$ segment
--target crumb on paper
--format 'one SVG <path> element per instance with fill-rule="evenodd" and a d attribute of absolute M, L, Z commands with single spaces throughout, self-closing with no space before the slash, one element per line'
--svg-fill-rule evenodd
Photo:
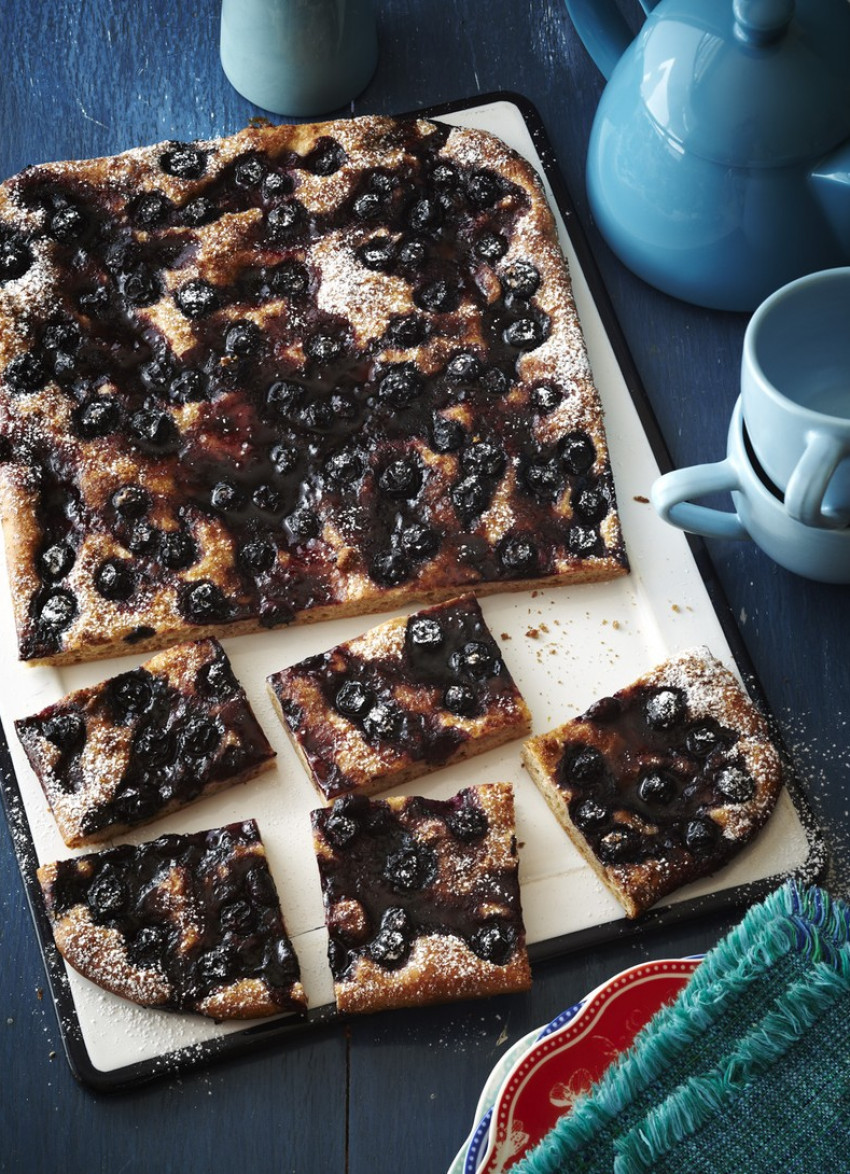
<path fill-rule="evenodd" d="M 633 500 L 639 503 L 644 504 L 649 504 L 650 499 L 646 496 L 642 494 L 637 494 L 633 496 Z"/>
<path fill-rule="evenodd" d="M 537 627 L 533 627 L 526 630 L 526 636 L 531 639 L 539 639 L 540 633 L 539 629 Z"/>
<path fill-rule="evenodd" d="M 506 632 L 502 632 L 500 637 L 502 641 L 510 641 L 512 638 L 510 634 Z"/>

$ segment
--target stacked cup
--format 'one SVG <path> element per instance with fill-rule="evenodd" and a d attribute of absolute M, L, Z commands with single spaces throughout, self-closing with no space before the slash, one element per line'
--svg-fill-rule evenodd
<path fill-rule="evenodd" d="M 724 461 L 677 470 L 661 477 L 652 488 L 651 499 L 660 517 L 679 528 L 712 537 L 753 539 L 776 563 L 807 578 L 834 583 L 850 583 L 850 267 L 812 273 L 785 286 L 766 299 L 755 312 L 746 330 L 741 371 L 741 394 L 733 412 Z M 731 491 L 734 513 L 694 504 L 693 500 L 717 491 Z"/>

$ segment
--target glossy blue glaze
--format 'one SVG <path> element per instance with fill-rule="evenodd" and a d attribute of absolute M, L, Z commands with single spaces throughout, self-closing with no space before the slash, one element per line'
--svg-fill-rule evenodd
<path fill-rule="evenodd" d="M 378 53 L 374 0 L 233 0 L 222 0 L 220 54 L 225 75 L 238 92 L 265 110 L 290 117 L 316 117 L 333 111 L 352 100 L 366 87 L 376 68 Z"/>
<path fill-rule="evenodd" d="M 587 164 L 588 197 L 599 228 L 620 259 L 651 284 L 682 299 L 713 308 L 750 311 L 775 289 L 802 274 L 850 262 L 850 69 L 850 4 L 837 0 L 663 0 L 650 13 L 636 39 L 621 53 L 600 101 L 589 144 Z M 567 0 L 568 8 L 596 60 L 606 68 L 622 45 L 622 33 L 607 7 Z"/>

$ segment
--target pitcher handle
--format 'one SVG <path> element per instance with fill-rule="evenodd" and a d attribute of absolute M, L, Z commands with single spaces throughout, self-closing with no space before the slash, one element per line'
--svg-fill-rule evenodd
<path fill-rule="evenodd" d="M 660 477 L 653 485 L 650 492 L 651 501 L 661 519 L 680 529 L 710 537 L 733 539 L 745 539 L 749 536 L 737 513 L 723 511 L 695 504 L 690 500 L 714 492 L 730 491 L 740 487 L 738 476 L 733 462 L 728 458 L 720 462 L 695 466 L 670 472 Z"/>
<path fill-rule="evenodd" d="M 565 0 L 567 10 L 578 34 L 589 54 L 607 81 L 621 56 L 633 39 L 631 30 L 613 0 Z M 642 7 L 647 14 L 656 6 L 658 0 L 640 0 Z"/>
<path fill-rule="evenodd" d="M 829 483 L 839 464 L 848 455 L 846 442 L 827 433 L 813 432 L 807 438 L 806 448 L 789 478 L 785 494 L 785 504 L 789 515 L 807 525 L 828 528 L 844 528 L 850 521 L 846 513 L 824 509 L 824 499 Z"/>

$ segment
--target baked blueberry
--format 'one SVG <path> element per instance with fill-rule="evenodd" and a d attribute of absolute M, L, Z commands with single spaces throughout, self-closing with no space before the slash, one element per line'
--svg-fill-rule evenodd
<path fill-rule="evenodd" d="M 435 413 L 432 417 L 430 432 L 431 447 L 438 453 L 448 453 L 456 451 L 463 447 L 466 435 L 464 428 L 459 421 L 444 416 L 439 413 Z"/>
<path fill-rule="evenodd" d="M 396 244 L 391 238 L 383 236 L 376 236 L 358 247 L 355 252 L 356 259 L 366 268 L 372 271 L 384 272 L 391 269 L 396 258 Z"/>
<path fill-rule="evenodd" d="M 457 353 L 451 358 L 446 369 L 447 376 L 454 382 L 474 382 L 480 378 L 483 372 L 483 364 L 475 353 L 467 351 Z"/>
<path fill-rule="evenodd" d="M 262 347 L 262 336 L 259 328 L 256 323 L 249 319 L 243 319 L 233 323 L 226 332 L 224 340 L 225 351 L 228 355 L 239 358 L 248 358 L 256 356 Z"/>
<path fill-rule="evenodd" d="M 271 384 L 266 393 L 266 404 L 271 408 L 275 415 L 283 419 L 296 419 L 305 401 L 305 390 L 302 385 L 290 380 L 278 380 Z"/>
<path fill-rule="evenodd" d="M 420 397 L 424 389 L 422 377 L 413 363 L 402 363 L 391 366 L 381 378 L 378 387 L 378 393 L 381 399 L 386 401 L 394 407 L 399 408 L 408 407 Z"/>
<path fill-rule="evenodd" d="M 482 259 L 492 263 L 504 256 L 508 249 L 508 240 L 501 234 L 487 229 L 478 236 L 473 247 L 476 255 Z"/>
<path fill-rule="evenodd" d="M 559 496 L 564 486 L 564 474 L 560 465 L 553 459 L 538 457 L 525 464 L 522 471 L 522 484 L 537 497 L 547 500 L 553 500 Z"/>
<path fill-rule="evenodd" d="M 169 147 L 160 157 L 159 162 L 160 166 L 165 173 L 177 178 L 187 180 L 199 179 L 207 169 L 207 152 L 190 143 L 173 142 Z"/>
<path fill-rule="evenodd" d="M 564 759 L 564 776 L 568 779 L 573 779 L 577 782 L 582 783 L 594 782 L 602 778 L 605 770 L 605 759 L 599 750 L 591 745 L 571 747 Z"/>
<path fill-rule="evenodd" d="M 283 475 L 292 472 L 297 466 L 299 462 L 299 456 L 297 451 L 293 448 L 287 445 L 281 444 L 276 444 L 271 449 L 269 453 L 270 460 L 275 471 L 279 474 Z"/>
<path fill-rule="evenodd" d="M 381 194 L 374 191 L 367 191 L 357 196 L 353 202 L 352 207 L 354 215 L 358 220 L 367 221 L 378 218 L 382 213 L 385 202 Z"/>
<path fill-rule="evenodd" d="M 639 798 L 649 805 L 667 806 L 676 795 L 676 783 L 670 775 L 658 769 L 652 769 L 642 774 L 637 789 Z"/>
<path fill-rule="evenodd" d="M 216 483 L 212 488 L 210 495 L 210 504 L 213 509 L 222 512 L 231 512 L 241 509 L 244 505 L 245 500 L 243 491 L 234 482 L 223 480 Z"/>
<path fill-rule="evenodd" d="M 133 740 L 131 756 L 147 770 L 161 768 L 173 760 L 176 749 L 174 738 L 171 730 L 153 725 L 146 725 L 138 730 Z"/>
<path fill-rule="evenodd" d="M 449 813 L 446 818 L 446 824 L 449 830 L 454 837 L 464 843 L 471 843 L 484 837 L 489 829 L 489 821 L 483 809 L 473 802 L 464 802 L 456 810 Z"/>
<path fill-rule="evenodd" d="M 262 182 L 261 193 L 264 200 L 269 202 L 291 193 L 294 187 L 293 181 L 290 176 L 278 171 L 269 171 L 264 177 Z"/>
<path fill-rule="evenodd" d="M 142 668 L 113 677 L 106 685 L 106 694 L 114 720 L 119 724 L 124 724 L 137 719 L 148 713 L 154 703 L 154 688 L 153 679 L 147 671 Z"/>
<path fill-rule="evenodd" d="M 672 687 L 662 687 L 650 693 L 644 703 L 644 713 L 647 723 L 651 728 L 659 730 L 669 730 L 684 720 L 687 713 L 687 706 L 684 694 L 680 689 Z"/>
<path fill-rule="evenodd" d="M 502 567 L 510 574 L 521 576 L 534 575 L 539 574 L 541 570 L 539 549 L 535 542 L 529 537 L 521 535 L 514 535 L 506 538 L 499 546 L 499 557 Z"/>
<path fill-rule="evenodd" d="M 120 602 L 128 600 L 136 591 L 136 576 L 131 563 L 127 560 L 116 558 L 111 558 L 103 561 L 97 569 L 94 576 L 94 585 L 99 594 L 104 598 L 111 601 Z"/>
<path fill-rule="evenodd" d="M 173 207 L 172 202 L 160 191 L 150 191 L 143 193 L 130 202 L 128 209 L 129 216 L 139 227 L 148 230 L 160 226 L 166 219 Z"/>
<path fill-rule="evenodd" d="M 435 313 L 446 313 L 456 310 L 460 301 L 460 292 L 456 284 L 441 278 L 419 286 L 414 293 L 414 302 L 421 309 Z"/>
<path fill-rule="evenodd" d="M 412 558 L 419 559 L 432 558 L 440 547 L 440 539 L 435 530 L 419 522 L 413 522 L 402 529 L 399 534 L 399 540 L 402 550 Z"/>
<path fill-rule="evenodd" d="M 372 709 L 374 702 L 374 694 L 367 687 L 357 680 L 350 679 L 343 682 L 336 692 L 334 698 L 335 708 L 343 715 L 350 718 L 361 718 Z"/>
<path fill-rule="evenodd" d="M 472 640 L 465 642 L 460 649 L 452 653 L 449 663 L 453 671 L 480 680 L 496 675 L 503 669 L 495 645 L 489 642 Z"/>
<path fill-rule="evenodd" d="M 378 701 L 373 706 L 362 718 L 363 731 L 368 737 L 391 741 L 397 740 L 400 735 L 403 721 L 402 714 L 393 704 L 388 702 Z"/>
<path fill-rule="evenodd" d="M 572 497 L 572 505 L 574 513 L 584 521 L 590 525 L 598 524 L 608 513 L 610 506 L 608 497 L 603 487 L 598 484 L 584 486 Z"/>
<path fill-rule="evenodd" d="M 452 488 L 450 494 L 453 505 L 460 516 L 465 519 L 471 519 L 485 510 L 489 504 L 490 492 L 479 475 L 473 473 L 456 483 Z"/>
<path fill-rule="evenodd" d="M 31 394 L 42 389 L 47 381 L 47 371 L 41 358 L 31 350 L 15 356 L 6 367 L 3 374 L 4 381 L 13 395 Z"/>
<path fill-rule="evenodd" d="M 159 543 L 159 560 L 164 567 L 173 570 L 179 570 L 188 568 L 197 560 L 199 552 L 195 540 L 185 531 L 179 530 L 161 532 Z"/>
<path fill-rule="evenodd" d="M 494 440 L 480 440 L 474 442 L 465 449 L 461 458 L 462 468 L 467 472 L 489 477 L 495 477 L 501 474 L 505 467 L 507 458 L 504 449 Z"/>
<path fill-rule="evenodd" d="M 309 273 L 305 265 L 299 261 L 291 260 L 272 267 L 261 270 L 260 294 L 263 298 L 276 297 L 296 298 L 308 293 L 310 282 Z"/>
<path fill-rule="evenodd" d="M 402 267 L 410 269 L 419 269 L 424 265 L 428 255 L 427 247 L 424 241 L 415 238 L 403 242 L 398 251 L 398 262 Z"/>
<path fill-rule="evenodd" d="M 86 725 L 85 720 L 81 714 L 73 710 L 54 713 L 46 720 L 42 728 L 43 736 L 65 754 L 78 753 L 82 748 L 86 739 Z"/>
<path fill-rule="evenodd" d="M 201 695 L 223 701 L 238 691 L 239 687 L 238 683 L 227 660 L 222 656 L 215 659 L 202 667 L 197 674 L 196 683 Z"/>
<path fill-rule="evenodd" d="M 17 279 L 27 272 L 33 261 L 32 253 L 23 238 L 17 232 L 6 226 L 1 226 L 0 231 L 0 283 Z"/>
<path fill-rule="evenodd" d="M 74 564 L 76 557 L 73 547 L 66 542 L 56 542 L 45 548 L 40 554 L 38 560 L 38 568 L 43 579 L 50 581 L 56 581 L 63 578 L 70 570 Z"/>
<path fill-rule="evenodd" d="M 598 849 L 600 858 L 606 863 L 617 864 L 634 861 L 640 854 L 641 844 L 639 835 L 635 830 L 625 824 L 616 827 L 604 835 L 600 840 Z"/>
<path fill-rule="evenodd" d="M 754 779 L 747 773 L 736 766 L 730 766 L 721 770 L 714 781 L 722 797 L 732 803 L 742 803 L 747 802 L 755 796 L 756 786 Z"/>
<path fill-rule="evenodd" d="M 506 345 L 522 351 L 534 349 L 541 345 L 548 336 L 549 330 L 548 318 L 543 315 L 530 316 L 518 318 L 508 324 L 502 331 L 502 339 Z"/>
<path fill-rule="evenodd" d="M 324 137 L 319 140 L 314 148 L 305 158 L 304 162 L 307 169 L 318 176 L 328 176 L 339 170 L 347 160 L 347 155 L 339 142 L 329 137 Z"/>
<path fill-rule="evenodd" d="M 558 446 L 560 457 L 568 472 L 577 475 L 586 473 L 594 463 L 596 459 L 596 452 L 594 444 L 586 432 L 574 431 L 563 437 Z"/>
<path fill-rule="evenodd" d="M 304 349 L 306 354 L 316 362 L 322 364 L 329 363 L 339 358 L 345 351 L 345 340 L 338 335 L 325 331 L 319 331 L 305 340 Z"/>
<path fill-rule="evenodd" d="M 478 699 L 476 693 L 470 686 L 460 683 L 452 683 L 446 687 L 443 696 L 443 705 L 450 712 L 458 716 L 468 717 L 473 715 L 478 707 Z"/>
<path fill-rule="evenodd" d="M 180 446 L 180 434 L 174 419 L 167 411 L 154 408 L 146 408 L 135 413 L 129 420 L 129 438 L 137 445 L 145 451 L 159 455 L 177 452 Z"/>
<path fill-rule="evenodd" d="M 688 752 L 698 758 L 705 758 L 724 741 L 722 733 L 714 723 L 706 722 L 692 726 L 686 734 L 685 745 Z"/>
<path fill-rule="evenodd" d="M 267 233 L 271 240 L 276 242 L 285 241 L 294 235 L 303 224 L 306 218 L 306 211 L 303 205 L 296 199 L 288 199 L 272 207 L 266 216 L 266 225 Z"/>
<path fill-rule="evenodd" d="M 717 825 L 709 819 L 698 817 L 687 822 L 684 832 L 684 841 L 687 848 L 697 856 L 711 852 L 717 839 L 719 832 Z"/>
<path fill-rule="evenodd" d="M 266 165 L 262 159 L 255 155 L 246 155 L 237 161 L 233 170 L 233 178 L 236 186 L 245 189 L 252 189 L 258 187 L 262 182 L 266 172 Z"/>
<path fill-rule="evenodd" d="M 510 924 L 500 920 L 494 920 L 483 926 L 473 934 L 469 941 L 470 948 L 480 958 L 495 965 L 504 965 L 509 961 L 513 954 L 517 939 L 516 929 Z"/>
<path fill-rule="evenodd" d="M 422 889 L 432 882 L 437 870 L 437 862 L 433 851 L 425 843 L 411 842 L 402 845 L 387 857 L 383 873 L 384 877 L 396 891 L 406 893 Z"/>
<path fill-rule="evenodd" d="M 415 931 L 405 910 L 399 907 L 389 907 L 382 916 L 379 931 L 368 947 L 368 954 L 371 959 L 387 969 L 392 969 L 400 966 L 406 961 L 411 949 Z"/>
<path fill-rule="evenodd" d="M 382 493 L 391 498 L 408 499 L 415 497 L 421 488 L 423 479 L 423 470 L 418 460 L 414 457 L 403 457 L 395 460 L 385 467 L 378 477 L 378 486 Z"/>
<path fill-rule="evenodd" d="M 278 514 L 284 509 L 284 500 L 282 495 L 274 486 L 264 482 L 258 485 L 254 490 L 251 496 L 252 504 L 260 511 L 267 514 Z"/>
<path fill-rule="evenodd" d="M 468 178 L 466 184 L 466 193 L 471 203 L 478 208 L 487 208 L 493 206 L 502 196 L 502 186 L 500 181 L 494 173 L 484 170 L 479 170 L 473 172 Z"/>
<path fill-rule="evenodd" d="M 369 566 L 369 575 L 376 582 L 383 586 L 396 586 L 408 579 L 414 573 L 409 556 L 398 547 L 390 547 L 379 551 L 375 554 Z"/>
<path fill-rule="evenodd" d="M 183 587 L 180 594 L 180 608 L 185 617 L 191 622 L 201 624 L 220 622 L 228 617 L 230 609 L 228 602 L 220 588 L 209 580 L 198 580 Z"/>
<path fill-rule="evenodd" d="M 573 824 L 582 831 L 591 831 L 596 830 L 603 826 L 609 819 L 609 809 L 595 798 L 588 798 L 579 802 L 571 813 Z"/>
<path fill-rule="evenodd" d="M 100 869 L 88 889 L 87 894 L 87 900 L 92 910 L 97 916 L 107 918 L 124 911 L 128 904 L 130 895 L 128 887 L 116 870 L 107 865 Z"/>
<path fill-rule="evenodd" d="M 408 621 L 406 627 L 406 639 L 417 649 L 432 651 L 442 646 L 445 640 L 445 632 L 443 627 L 437 619 L 427 616 L 413 616 Z"/>
<path fill-rule="evenodd" d="M 187 318 L 195 320 L 205 316 L 214 311 L 219 303 L 218 295 L 215 289 L 205 280 L 198 278 L 186 282 L 175 291 L 174 298 L 176 305 Z"/>
<path fill-rule="evenodd" d="M 50 217 L 48 225 L 48 234 L 56 241 L 63 244 L 71 244 L 77 242 L 83 235 L 87 226 L 87 217 L 81 210 L 68 202 L 55 210 Z"/>
<path fill-rule="evenodd" d="M 541 384 L 533 388 L 530 397 L 530 402 L 533 408 L 542 415 L 547 415 L 554 411 L 562 401 L 563 397 L 559 389 L 551 384 Z"/>
<path fill-rule="evenodd" d="M 306 541 L 318 537 L 322 528 L 321 518 L 311 509 L 305 505 L 298 508 L 291 513 L 286 521 L 287 527 L 295 540 Z"/>
<path fill-rule="evenodd" d="M 221 210 L 210 198 L 203 196 L 199 196 L 186 203 L 180 213 L 180 218 L 184 224 L 194 228 L 200 227 L 213 222 L 221 216 Z"/>
<path fill-rule="evenodd" d="M 185 753 L 194 758 L 202 758 L 213 754 L 221 740 L 222 732 L 218 724 L 210 718 L 202 717 L 194 717 L 189 720 L 182 730 L 180 741 Z"/>
<path fill-rule="evenodd" d="M 541 280 L 539 272 L 535 266 L 525 261 L 516 261 L 507 267 L 501 275 L 502 284 L 504 289 L 522 298 L 529 299 L 537 292 Z"/>
<path fill-rule="evenodd" d="M 439 200 L 429 195 L 425 195 L 415 200 L 408 210 L 407 215 L 407 222 L 414 231 L 426 233 L 438 230 L 443 220 L 443 209 Z"/>
<path fill-rule="evenodd" d="M 173 402 L 179 404 L 202 401 L 206 399 L 209 391 L 209 378 L 204 371 L 194 368 L 186 368 L 176 375 L 169 384 L 168 395 Z"/>
<path fill-rule="evenodd" d="M 239 551 L 238 558 L 241 567 L 251 575 L 258 575 L 266 572 L 274 566 L 277 560 L 277 550 L 273 542 L 267 538 L 256 538 L 245 543 Z"/>
<path fill-rule="evenodd" d="M 406 348 L 418 345 L 426 338 L 429 332 L 428 323 L 418 315 L 412 314 L 391 318 L 386 331 L 387 342 L 401 348 Z"/>
<path fill-rule="evenodd" d="M 114 510 L 124 518 L 133 519 L 139 518 L 145 514 L 150 507 L 151 501 L 149 493 L 143 488 L 136 484 L 125 484 L 116 489 L 111 496 L 110 501 Z"/>
<path fill-rule="evenodd" d="M 577 524 L 570 527 L 567 537 L 567 547 L 572 554 L 578 557 L 588 558 L 594 555 L 601 555 L 605 549 L 598 530 L 592 527 Z"/>
<path fill-rule="evenodd" d="M 77 613 L 77 605 L 76 598 L 70 591 L 60 588 L 54 588 L 44 594 L 38 602 L 36 612 L 39 623 L 52 632 L 59 632 L 65 629 L 70 625 Z"/>
<path fill-rule="evenodd" d="M 325 472 L 330 481 L 339 486 L 345 486 L 352 485 L 359 480 L 366 469 L 362 458 L 358 453 L 347 449 L 343 449 L 331 454 L 325 463 Z"/>
<path fill-rule="evenodd" d="M 154 271 L 142 263 L 119 276 L 119 288 L 127 301 L 133 307 L 147 307 L 159 299 L 161 292 L 160 280 Z"/>

